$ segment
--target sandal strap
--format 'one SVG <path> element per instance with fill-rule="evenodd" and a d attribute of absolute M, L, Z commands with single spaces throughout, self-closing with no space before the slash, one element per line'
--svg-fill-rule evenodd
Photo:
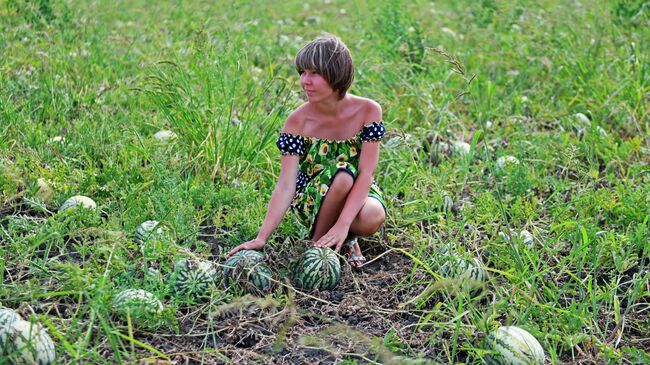
<path fill-rule="evenodd" d="M 358 242 L 357 237 L 353 237 L 353 238 L 348 239 L 345 241 L 345 245 L 351 250 L 354 249 L 354 246 L 359 243 Z"/>
<path fill-rule="evenodd" d="M 366 258 L 362 255 L 353 255 L 348 258 L 348 262 L 366 261 Z"/>

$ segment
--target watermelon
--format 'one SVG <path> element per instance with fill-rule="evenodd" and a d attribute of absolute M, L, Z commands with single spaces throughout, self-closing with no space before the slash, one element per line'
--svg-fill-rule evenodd
<path fill-rule="evenodd" d="M 241 288 L 247 291 L 252 291 L 256 290 L 260 291 L 270 287 L 272 283 L 272 273 L 270 269 L 262 263 L 265 257 L 261 252 L 253 250 L 241 250 L 232 255 L 224 264 L 223 274 L 224 282 L 227 287 L 236 282 Z"/>
<path fill-rule="evenodd" d="M 335 252 L 329 248 L 320 248 L 312 247 L 306 251 L 296 264 L 292 266 L 293 283 L 297 288 L 305 290 L 332 290 L 338 285 L 341 273 L 341 269 L 339 259 Z"/>
<path fill-rule="evenodd" d="M 37 181 L 38 190 L 36 191 L 35 196 L 37 198 L 44 202 L 48 202 L 51 198 L 53 194 L 53 191 L 44 178 L 38 178 Z"/>
<path fill-rule="evenodd" d="M 153 283 L 157 284 L 161 284 L 165 281 L 164 280 L 163 276 L 160 271 L 152 267 L 148 267 L 147 271 L 145 273 L 145 279 L 150 282 Z"/>
<path fill-rule="evenodd" d="M 163 304 L 156 296 L 151 293 L 141 289 L 126 289 L 114 297 L 112 304 L 114 311 L 126 319 L 129 315 L 135 324 L 145 324 L 152 323 L 163 310 Z"/>
<path fill-rule="evenodd" d="M 454 153 L 455 154 L 459 156 L 465 156 L 469 154 L 470 152 L 471 147 L 468 143 L 461 141 L 454 141 L 456 142 L 452 142 L 452 145 Z"/>
<path fill-rule="evenodd" d="M 166 231 L 166 227 L 161 225 L 160 222 L 153 220 L 149 220 L 140 224 L 136 229 L 135 235 L 135 239 L 140 242 L 144 242 L 150 239 L 156 239 L 160 238 L 164 235 Z"/>
<path fill-rule="evenodd" d="M 29 364 L 48 365 L 54 363 L 56 356 L 54 343 L 44 328 L 37 324 L 24 320 L 16 313 L 12 309 L 0 308 L 0 358 L 8 358 L 11 364 Z"/>
<path fill-rule="evenodd" d="M 65 201 L 60 208 L 58 212 L 63 212 L 67 210 L 77 208 L 96 209 L 96 203 L 90 198 L 82 195 L 78 195 L 70 198 Z"/>
<path fill-rule="evenodd" d="M 520 162 L 516 157 L 509 155 L 507 156 L 503 156 L 498 158 L 497 160 L 497 164 L 498 168 L 503 169 L 504 169 L 510 166 L 519 165 Z"/>
<path fill-rule="evenodd" d="M 528 248 L 532 248 L 534 245 L 534 237 L 530 232 L 526 230 L 523 230 L 517 235 L 515 231 L 515 237 L 519 237 L 522 243 L 526 245 Z M 499 232 L 499 236 L 503 238 L 504 240 L 509 241 L 511 240 L 511 236 L 503 232 Z"/>
<path fill-rule="evenodd" d="M 171 276 L 170 285 L 173 293 L 194 299 L 208 295 L 208 289 L 216 284 L 219 279 L 218 271 L 213 263 L 209 261 L 197 259 L 183 259 L 174 264 L 174 271 Z"/>
<path fill-rule="evenodd" d="M 478 283 L 486 281 L 487 277 L 487 273 L 482 262 L 478 258 L 474 258 L 470 261 L 456 256 L 448 256 L 448 260 L 441 268 L 441 276 L 452 279 L 458 279 L 462 281 L 469 282 Z"/>
<path fill-rule="evenodd" d="M 527 247 L 532 248 L 534 245 L 534 238 L 532 234 L 528 231 L 526 230 L 522 230 L 519 235 L 519 236 L 521 240 Z"/>
<path fill-rule="evenodd" d="M 169 130 L 160 130 L 154 134 L 154 138 L 158 141 L 162 142 L 166 142 L 170 140 L 174 139 L 178 136 L 175 133 Z"/>
<path fill-rule="evenodd" d="M 496 353 L 486 356 L 485 359 L 488 365 L 540 365 L 545 363 L 545 356 L 543 348 L 536 338 L 526 331 L 518 327 L 512 326 L 502 326 L 495 331 L 489 334 L 486 340 L 487 349 L 494 351 Z"/>

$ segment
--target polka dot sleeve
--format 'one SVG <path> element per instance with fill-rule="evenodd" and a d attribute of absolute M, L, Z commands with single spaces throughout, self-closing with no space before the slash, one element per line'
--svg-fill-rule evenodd
<path fill-rule="evenodd" d="M 283 155 L 297 155 L 301 156 L 305 153 L 306 149 L 306 145 L 304 137 L 298 135 L 294 135 L 286 133 L 281 133 L 276 142 L 276 145 L 282 154 Z"/>
<path fill-rule="evenodd" d="M 374 122 L 363 127 L 360 133 L 360 138 L 362 142 L 375 142 L 380 141 L 386 132 L 385 128 L 382 121 L 377 121 L 379 122 Z"/>

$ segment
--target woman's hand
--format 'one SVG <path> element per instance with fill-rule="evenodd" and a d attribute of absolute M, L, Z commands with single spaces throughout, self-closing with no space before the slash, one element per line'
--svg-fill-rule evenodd
<path fill-rule="evenodd" d="M 339 252 L 340 249 L 344 241 L 348 234 L 349 229 L 342 226 L 334 225 L 331 229 L 314 244 L 314 247 L 322 248 L 327 247 L 335 246 L 335 252 Z"/>
<path fill-rule="evenodd" d="M 258 238 L 251 240 L 239 245 L 231 250 L 226 256 L 227 259 L 237 252 L 241 250 L 258 250 L 264 247 L 266 243 L 265 241 Z"/>

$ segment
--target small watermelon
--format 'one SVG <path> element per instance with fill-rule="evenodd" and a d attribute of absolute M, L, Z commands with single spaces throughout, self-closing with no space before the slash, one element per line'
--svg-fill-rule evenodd
<path fill-rule="evenodd" d="M 160 222 L 153 220 L 149 220 L 140 224 L 136 229 L 135 235 L 135 239 L 140 242 L 144 242 L 150 239 L 156 239 L 160 238 L 164 235 L 166 231 L 166 227 L 161 225 Z"/>
<path fill-rule="evenodd" d="M 545 363 L 545 356 L 543 348 L 536 338 L 526 331 L 518 327 L 512 326 L 502 326 L 495 331 L 489 334 L 486 340 L 487 348 L 497 353 L 486 356 L 485 360 L 488 365 L 541 365 Z"/>
<path fill-rule="evenodd" d="M 220 277 L 214 264 L 209 261 L 197 259 L 183 259 L 174 264 L 174 271 L 171 276 L 170 285 L 173 292 L 178 295 L 186 296 L 192 299 L 203 297 L 208 294 L 208 290 L 211 286 L 215 286 Z"/>
<path fill-rule="evenodd" d="M 10 309 L 4 308 L 0 308 L 0 358 L 8 358 L 12 364 L 29 364 L 48 365 L 54 363 L 56 356 L 54 343 L 44 328 L 39 325 L 32 322 L 23 320 L 17 313 Z"/>
<path fill-rule="evenodd" d="M 511 166 L 519 165 L 520 161 L 515 157 L 510 155 L 506 156 L 498 157 L 497 162 L 497 167 L 500 169 L 505 169 Z"/>
<path fill-rule="evenodd" d="M 532 234 L 528 231 L 526 230 L 522 230 L 519 235 L 520 238 L 523 244 L 530 248 L 533 248 L 534 244 L 534 238 Z"/>
<path fill-rule="evenodd" d="M 163 304 L 156 296 L 151 293 L 141 289 L 126 289 L 115 296 L 112 302 L 113 309 L 124 318 L 130 316 L 134 323 L 141 324 L 153 323 L 157 317 L 163 310 Z"/>
<path fill-rule="evenodd" d="M 60 208 L 58 212 L 63 212 L 67 210 L 77 208 L 79 207 L 89 209 L 96 209 L 96 203 L 90 198 L 82 195 L 78 195 L 70 198 L 65 201 Z"/>
<path fill-rule="evenodd" d="M 335 252 L 329 248 L 320 248 L 312 247 L 306 251 L 298 262 L 292 267 L 293 275 L 293 284 L 298 288 L 305 290 L 311 290 L 318 289 L 322 291 L 335 289 L 339 282 L 341 273 L 341 269 L 339 259 Z"/>
<path fill-rule="evenodd" d="M 157 284 L 161 284 L 164 282 L 164 278 L 160 271 L 152 267 L 148 267 L 148 268 L 144 275 L 146 280 L 151 283 Z"/>
<path fill-rule="evenodd" d="M 270 287 L 272 283 L 272 273 L 270 269 L 262 263 L 265 257 L 261 252 L 253 250 L 241 250 L 232 255 L 224 264 L 223 275 L 226 287 L 236 282 L 242 289 L 248 291 L 256 290 L 261 291 Z"/>
<path fill-rule="evenodd" d="M 173 131 L 167 130 L 160 130 L 154 134 L 154 138 L 158 141 L 163 142 L 167 142 L 176 138 L 177 136 Z"/>
<path fill-rule="evenodd" d="M 454 154 L 458 155 L 463 157 L 469 154 L 471 149 L 471 145 L 465 142 L 461 141 L 454 141 L 456 142 L 452 142 L 452 146 Z"/>
<path fill-rule="evenodd" d="M 470 261 L 456 256 L 448 256 L 448 261 L 440 268 L 441 275 L 447 278 L 470 282 L 484 282 L 487 278 L 487 273 L 482 262 L 478 258 L 474 258 Z"/>

